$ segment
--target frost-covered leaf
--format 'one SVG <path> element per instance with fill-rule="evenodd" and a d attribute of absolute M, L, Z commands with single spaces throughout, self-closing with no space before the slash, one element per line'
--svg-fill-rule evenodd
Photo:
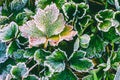
<path fill-rule="evenodd" d="M 81 20 L 80 18 L 80 22 L 79 25 L 83 27 L 86 27 L 90 21 L 91 20 L 91 16 L 89 15 L 84 16 Z"/>
<path fill-rule="evenodd" d="M 91 60 L 86 58 L 85 57 L 86 52 L 79 50 L 81 51 L 77 51 L 73 53 L 72 54 L 70 58 L 70 62 L 69 60 L 70 64 L 70 67 L 75 70 L 79 72 L 85 72 L 93 68 L 94 65 L 93 64 Z"/>
<path fill-rule="evenodd" d="M 15 51 L 17 51 L 17 49 L 19 49 L 18 43 L 15 41 L 11 42 L 7 47 L 6 54 L 10 56 L 12 56 Z"/>
<path fill-rule="evenodd" d="M 56 35 L 60 33 L 64 28 L 64 24 L 65 24 L 63 15 L 59 13 L 59 11 L 56 6 L 57 5 L 53 4 L 51 5 L 46 7 L 44 10 L 38 9 L 36 15 L 34 17 L 35 22 L 39 30 L 40 30 L 45 33 L 45 34 L 47 37 L 51 37 L 52 35 Z"/>
<path fill-rule="evenodd" d="M 26 58 L 30 58 L 34 57 L 34 55 L 35 51 L 39 48 L 33 47 L 31 48 L 27 48 L 25 51 L 24 55 L 22 55 Z"/>
<path fill-rule="evenodd" d="M 107 32 L 104 32 L 103 35 L 103 39 L 108 42 L 117 42 L 119 38 L 119 37 L 118 33 L 117 35 L 115 30 L 116 29 L 112 28 Z"/>
<path fill-rule="evenodd" d="M 40 79 L 36 76 L 34 75 L 30 75 L 25 78 L 23 79 L 26 80 L 38 80 Z"/>
<path fill-rule="evenodd" d="M 112 24 L 110 20 L 104 20 L 104 21 L 99 23 L 97 26 L 100 31 L 108 32 L 109 30 L 112 26 Z"/>
<path fill-rule="evenodd" d="M 64 70 L 65 68 L 65 61 L 67 60 L 67 56 L 65 52 L 59 49 L 58 49 L 54 51 L 51 55 L 46 57 L 45 65 L 47 66 L 51 69 L 56 72 L 60 72 Z"/>
<path fill-rule="evenodd" d="M 114 80 L 120 80 L 120 66 L 119 66 L 116 73 Z"/>
<path fill-rule="evenodd" d="M 68 3 L 65 3 L 62 7 L 63 11 L 65 15 L 68 19 L 73 19 L 75 17 L 76 11 L 76 4 L 72 2 Z"/>
<path fill-rule="evenodd" d="M 100 56 L 101 54 L 99 53 L 102 53 L 105 49 L 105 45 L 106 45 L 103 40 L 104 39 L 102 39 L 97 35 L 93 35 L 95 36 L 91 36 L 91 38 L 88 48 L 85 49 L 86 53 L 86 56 L 89 57 Z"/>
<path fill-rule="evenodd" d="M 77 32 L 72 30 L 73 28 L 73 27 L 69 25 L 65 25 L 65 23 L 63 15 L 59 13 L 59 11 L 55 4 L 51 4 L 53 5 L 47 6 L 43 11 L 42 9 L 38 9 L 36 15 L 35 15 L 33 20 L 26 22 L 26 24 L 24 24 L 24 25 L 20 27 L 20 31 L 21 31 L 23 36 L 27 38 L 29 38 L 29 45 L 32 46 L 38 46 L 38 45 L 50 42 L 50 45 L 55 46 L 57 46 L 59 42 L 61 42 L 63 40 L 68 40 L 66 41 L 72 40 L 75 35 L 77 34 Z"/>
<path fill-rule="evenodd" d="M 42 63 L 43 64 L 46 59 L 46 57 L 50 55 L 50 52 L 48 51 L 42 50 L 44 49 L 40 49 L 36 51 L 35 50 L 34 59 L 36 62 L 37 60 L 37 63 L 41 64 Z"/>
<path fill-rule="evenodd" d="M 119 0 L 114 0 L 116 9 L 119 10 L 120 10 L 120 4 Z"/>
<path fill-rule="evenodd" d="M 28 0 L 14 0 L 10 3 L 10 7 L 12 11 L 15 11 L 13 10 L 18 11 L 24 8 Z"/>
<path fill-rule="evenodd" d="M 82 3 L 76 4 L 73 2 L 68 2 L 70 3 L 65 3 L 62 8 L 65 15 L 68 19 L 68 20 L 72 19 L 76 16 L 79 18 L 83 18 L 83 17 L 86 13 L 86 12 L 89 7 L 86 3 Z"/>
<path fill-rule="evenodd" d="M 10 74 L 10 71 L 12 67 L 11 63 L 10 65 L 9 63 L 6 67 L 5 65 L 3 70 L 1 74 L 1 69 L 0 72 L 0 79 L 3 80 L 8 80 L 6 79 L 8 74 Z M 1 63 L 1 65 L 2 65 L 2 64 Z"/>
<path fill-rule="evenodd" d="M 102 10 L 98 12 L 99 13 L 95 15 L 95 19 L 99 22 L 102 22 L 104 20 L 109 20 L 113 18 L 114 12 L 115 11 L 108 9 L 104 9 L 106 10 Z"/>
<path fill-rule="evenodd" d="M 36 2 L 37 8 L 39 8 L 44 9 L 46 6 L 51 4 L 52 0 L 37 0 Z"/>
<path fill-rule="evenodd" d="M 6 24 L 5 23 L 8 21 L 8 17 L 6 16 L 0 16 L 0 25 Z"/>
<path fill-rule="evenodd" d="M 66 0 L 53 0 L 53 1 L 56 5 L 59 9 L 60 8 L 68 1 Z"/>
<path fill-rule="evenodd" d="M 18 49 L 17 51 L 13 53 L 13 57 L 16 61 L 17 62 L 26 62 L 26 58 L 24 58 L 23 54 L 26 52 L 22 49 Z"/>
<path fill-rule="evenodd" d="M 81 4 L 77 4 L 77 11 L 76 15 L 80 18 L 84 18 L 82 17 L 85 16 L 86 12 L 89 8 L 89 5 L 85 3 L 79 3 Z"/>
<path fill-rule="evenodd" d="M 5 62 L 8 58 L 9 57 L 5 54 L 6 52 L 6 44 L 1 42 L 0 43 L 0 63 L 1 63 Z"/>
<path fill-rule="evenodd" d="M 86 34 L 85 34 L 81 36 L 80 39 L 80 44 L 82 48 L 87 48 L 89 45 L 90 40 L 90 36 Z"/>
<path fill-rule="evenodd" d="M 112 26 L 112 22 L 114 15 L 114 11 L 113 10 L 105 9 L 106 10 L 102 10 L 98 12 L 99 13 L 95 15 L 95 18 L 98 22 L 97 28 L 101 31 L 106 32 L 110 31 L 109 30 L 113 25 Z"/>
<path fill-rule="evenodd" d="M 59 73 L 55 73 L 50 79 L 51 80 L 78 80 L 78 79 L 74 73 L 70 70 L 69 69 L 65 69 L 65 70 Z"/>
<path fill-rule="evenodd" d="M 15 22 L 11 22 L 9 25 L 0 30 L 0 39 L 4 42 L 10 41 L 11 40 L 17 37 L 19 30 L 18 31 L 18 26 Z"/>
<path fill-rule="evenodd" d="M 28 75 L 28 73 L 26 73 L 28 70 L 28 68 L 27 68 L 25 63 L 19 63 L 15 66 L 12 66 L 11 73 L 13 77 L 17 79 L 21 79 L 23 77 L 27 77 Z"/>

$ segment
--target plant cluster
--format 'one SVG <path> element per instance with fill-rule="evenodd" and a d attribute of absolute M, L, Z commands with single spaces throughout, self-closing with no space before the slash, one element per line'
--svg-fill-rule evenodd
<path fill-rule="evenodd" d="M 1 0 L 0 3 L 0 80 L 120 80 L 120 0 Z"/>

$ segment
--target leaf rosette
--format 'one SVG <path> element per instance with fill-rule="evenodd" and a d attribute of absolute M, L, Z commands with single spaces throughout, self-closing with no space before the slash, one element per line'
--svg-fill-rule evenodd
<path fill-rule="evenodd" d="M 37 46 L 41 44 L 47 44 L 49 42 L 51 46 L 57 46 L 59 42 L 63 41 L 61 40 L 66 40 L 68 41 L 73 39 L 73 35 L 74 37 L 77 33 L 76 31 L 72 30 L 73 28 L 72 26 L 68 25 L 65 24 L 64 18 L 62 14 L 60 12 L 59 14 L 59 9 L 57 8 L 55 4 L 51 4 L 53 5 L 48 6 L 43 10 L 39 8 L 37 11 L 36 16 L 35 14 L 34 19 L 27 22 L 22 26 L 20 27 L 20 31 L 21 31 L 23 36 L 27 38 L 29 38 L 29 42 L 30 46 Z"/>

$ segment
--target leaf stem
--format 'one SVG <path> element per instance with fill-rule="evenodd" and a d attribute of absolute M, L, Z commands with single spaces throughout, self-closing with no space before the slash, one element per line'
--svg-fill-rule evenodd
<path fill-rule="evenodd" d="M 44 45 L 44 49 L 46 49 L 48 45 L 48 39 L 46 39 L 46 41 Z"/>

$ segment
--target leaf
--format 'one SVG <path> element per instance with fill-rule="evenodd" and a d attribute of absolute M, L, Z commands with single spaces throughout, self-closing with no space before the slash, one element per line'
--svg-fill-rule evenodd
<path fill-rule="evenodd" d="M 26 52 L 22 49 L 17 49 L 17 51 L 13 53 L 13 57 L 16 61 L 17 62 L 26 62 L 26 60 L 28 59 L 24 58 L 23 54 Z"/>
<path fill-rule="evenodd" d="M 88 70 L 92 69 L 94 65 L 90 59 L 85 58 L 85 56 L 86 52 L 82 51 L 77 51 L 73 53 L 72 54 L 69 60 L 70 63 L 70 67 L 75 70 L 79 72 L 88 72 Z"/>
<path fill-rule="evenodd" d="M 113 18 L 114 12 L 113 10 L 109 9 L 104 9 L 106 10 L 102 10 L 98 12 L 99 13 L 95 15 L 95 19 L 99 22 L 101 22 L 105 20 L 109 20 Z"/>
<path fill-rule="evenodd" d="M 85 34 L 81 36 L 80 39 L 80 44 L 82 48 L 87 48 L 89 45 L 90 40 L 90 36 L 86 34 Z"/>
<path fill-rule="evenodd" d="M 23 56 L 26 58 L 30 58 L 34 57 L 34 55 L 35 51 L 39 48 L 33 47 L 31 48 L 26 48 L 25 52 Z"/>
<path fill-rule="evenodd" d="M 120 67 L 118 67 L 114 80 L 120 80 L 120 75 L 119 77 L 120 73 Z"/>
<path fill-rule="evenodd" d="M 76 4 L 72 2 L 68 2 L 70 3 L 65 3 L 62 7 L 64 13 L 66 17 L 70 20 L 74 18 L 76 13 Z"/>
<path fill-rule="evenodd" d="M 8 17 L 6 16 L 0 16 L 0 25 L 4 25 L 8 20 Z"/>
<path fill-rule="evenodd" d="M 40 49 L 36 51 L 35 50 L 34 59 L 35 61 L 40 64 L 42 63 L 43 64 L 46 59 L 46 57 L 50 55 L 51 52 L 43 50 L 44 49 Z"/>
<path fill-rule="evenodd" d="M 79 48 L 79 42 L 80 42 L 79 38 L 77 38 L 74 44 L 74 51 L 77 51 Z"/>
<path fill-rule="evenodd" d="M 44 9 L 47 5 L 50 5 L 52 1 L 50 0 L 38 0 L 37 2 L 36 0 L 37 5 L 37 9 L 38 8 Z"/>
<path fill-rule="evenodd" d="M 19 63 L 15 66 L 12 66 L 11 73 L 13 77 L 17 79 L 21 79 L 23 77 L 27 77 L 28 76 L 28 72 L 27 74 L 25 73 L 29 70 L 28 69 L 25 64 L 26 63 Z"/>
<path fill-rule="evenodd" d="M 19 30 L 18 31 L 18 26 L 15 22 L 11 22 L 7 27 L 5 27 L 1 30 L 0 31 L 0 38 L 2 41 L 3 42 L 11 41 L 13 39 L 17 37 Z"/>
<path fill-rule="evenodd" d="M 120 10 L 120 7 L 119 0 L 114 0 L 116 9 L 119 10 Z"/>
<path fill-rule="evenodd" d="M 65 70 L 59 73 L 54 74 L 50 79 L 51 80 L 78 80 L 78 79 L 74 73 L 72 73 L 72 71 L 68 69 L 65 69 Z M 62 76 L 62 77 L 61 78 L 61 76 Z"/>
<path fill-rule="evenodd" d="M 46 57 L 45 65 L 47 66 L 52 70 L 56 72 L 60 72 L 64 70 L 65 68 L 65 60 L 67 60 L 67 56 L 65 52 L 59 49 L 58 49 L 54 51 L 51 55 Z"/>
<path fill-rule="evenodd" d="M 77 14 L 78 18 L 83 18 L 85 16 L 86 12 L 89 8 L 89 5 L 85 3 L 81 3 L 77 4 L 77 11 L 76 16 Z"/>
<path fill-rule="evenodd" d="M 84 16 L 81 20 L 80 18 L 80 22 L 79 25 L 83 27 L 86 27 L 90 21 L 91 20 L 91 16 L 89 15 Z"/>
<path fill-rule="evenodd" d="M 109 30 L 112 26 L 112 24 L 110 20 L 104 20 L 104 21 L 99 23 L 97 26 L 99 30 L 104 32 L 108 32 Z"/>
<path fill-rule="evenodd" d="M 19 11 L 24 8 L 28 0 L 14 0 L 10 3 L 10 7 L 12 11 Z"/>
<path fill-rule="evenodd" d="M 82 80 L 94 80 L 93 76 L 91 75 L 90 75 L 83 77 Z"/>
<path fill-rule="evenodd" d="M 33 75 L 28 75 L 30 76 L 26 76 L 28 77 L 23 79 L 25 80 L 39 80 L 37 76 Z"/>
<path fill-rule="evenodd" d="M 115 28 L 111 28 L 108 32 L 104 32 L 103 35 L 103 39 L 108 42 L 117 42 L 119 37 L 120 36 L 116 34 Z"/>
<path fill-rule="evenodd" d="M 64 20 L 64 18 L 62 14 L 59 14 L 59 10 L 57 8 L 55 4 L 52 5 L 48 6 L 43 10 L 39 9 L 38 9 L 37 13 L 34 17 L 35 22 L 39 30 L 42 30 L 40 31 L 44 32 L 47 37 L 51 37 L 52 35 L 56 35 L 60 33 L 60 31 L 61 33 L 64 28 L 64 23 L 65 25 Z"/>
<path fill-rule="evenodd" d="M 68 0 L 66 0 L 53 0 L 53 1 L 60 10 L 61 8 L 67 1 Z"/>
<path fill-rule="evenodd" d="M 97 35 L 93 35 L 95 36 L 91 36 L 91 38 L 88 48 L 84 49 L 85 52 L 86 50 L 86 57 L 90 57 L 89 58 L 91 57 L 100 56 L 103 51 L 105 51 L 105 47 L 106 43 Z"/>
<path fill-rule="evenodd" d="M 17 49 L 19 49 L 18 43 L 15 41 L 11 42 L 7 47 L 6 54 L 10 56 L 12 56 L 15 51 L 17 51 Z"/>
<path fill-rule="evenodd" d="M 72 31 L 73 27 L 69 25 L 65 25 L 64 17 L 63 15 L 59 13 L 59 9 L 57 8 L 55 4 L 51 4 L 53 5 L 47 6 L 43 11 L 42 9 L 38 9 L 36 15 L 35 15 L 33 20 L 25 22 L 27 23 L 25 24 L 24 25 L 20 27 L 20 31 L 21 31 L 23 36 L 27 38 L 29 38 L 29 45 L 30 47 L 35 46 L 39 46 L 41 44 L 45 44 L 49 42 L 51 46 L 57 46 L 59 42 L 60 42 L 64 40 L 68 40 L 67 41 L 74 39 L 73 38 L 77 33 L 77 32 L 73 30 Z"/>
<path fill-rule="evenodd" d="M 9 57 L 5 54 L 6 52 L 6 44 L 1 42 L 0 43 L 0 63 L 4 63 L 8 58 Z"/>

